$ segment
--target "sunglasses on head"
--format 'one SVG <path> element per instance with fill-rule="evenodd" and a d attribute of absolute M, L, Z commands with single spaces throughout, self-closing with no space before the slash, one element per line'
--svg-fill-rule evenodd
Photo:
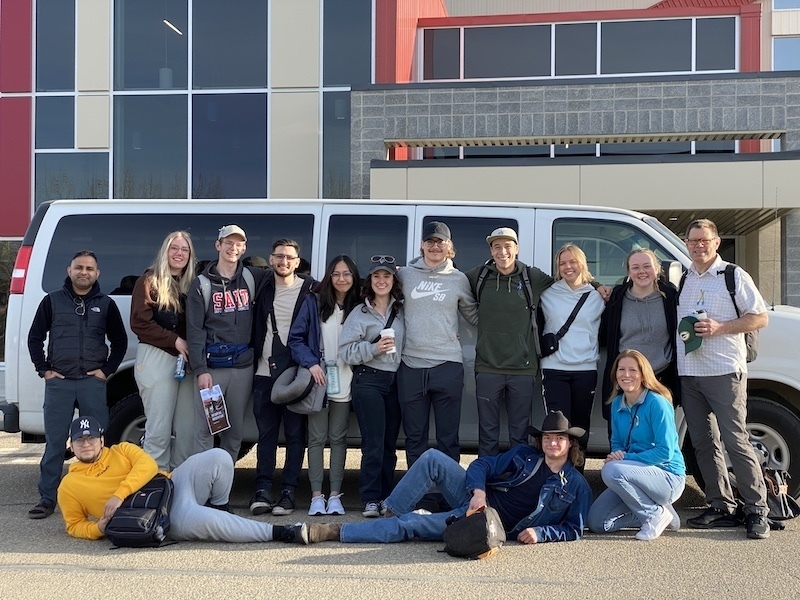
<path fill-rule="evenodd" d="M 395 264 L 395 257 L 388 255 L 373 255 L 371 258 L 371 262 L 375 263 L 384 264 Z"/>

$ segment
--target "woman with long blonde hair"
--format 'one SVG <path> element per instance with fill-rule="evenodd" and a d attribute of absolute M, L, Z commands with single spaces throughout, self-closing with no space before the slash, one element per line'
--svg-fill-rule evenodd
<path fill-rule="evenodd" d="M 602 479 L 608 487 L 592 505 L 587 520 L 588 527 L 595 533 L 605 533 L 627 528 L 638 528 L 636 539 L 650 541 L 658 537 L 668 528 L 676 530 L 680 527 L 680 519 L 672 505 L 681 495 L 685 486 L 685 465 L 678 441 L 670 390 L 658 381 L 648 360 L 640 351 L 627 349 L 621 352 L 613 362 L 612 371 L 614 395 L 610 401 L 612 429 L 611 448 L 601 472 Z"/>
<path fill-rule="evenodd" d="M 139 340 L 134 374 L 147 418 L 143 448 L 157 461 L 160 470 L 171 471 L 194 453 L 194 387 L 192 375 L 184 372 L 184 379 L 176 379 L 176 369 L 179 358 L 183 358 L 184 370 L 188 370 L 186 334 L 185 302 L 189 286 L 195 278 L 195 254 L 190 234 L 184 231 L 175 231 L 166 236 L 153 263 L 136 282 L 131 299 L 131 328 Z"/>
<path fill-rule="evenodd" d="M 561 411 L 572 424 L 585 430 L 585 434 L 579 440 L 582 451 L 586 449 L 592 408 L 597 380 L 597 366 L 599 358 L 598 329 L 601 315 L 605 306 L 602 296 L 592 286 L 593 278 L 589 270 L 585 253 L 579 246 L 570 243 L 563 246 L 556 254 L 554 268 L 555 283 L 542 293 L 540 303 L 544 319 L 543 334 L 553 334 L 559 337 L 557 350 L 541 359 L 543 396 L 547 411 Z M 571 314 L 583 302 L 569 325 Z"/>

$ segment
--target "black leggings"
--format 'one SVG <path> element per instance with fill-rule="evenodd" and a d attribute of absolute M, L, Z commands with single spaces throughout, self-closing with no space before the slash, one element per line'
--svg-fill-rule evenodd
<path fill-rule="evenodd" d="M 591 415 L 597 380 L 597 371 L 568 371 L 549 369 L 542 369 L 543 396 L 546 412 L 560 410 L 568 418 L 572 426 L 584 428 L 587 433 L 579 439 L 580 448 L 585 451 L 588 441 Z"/>

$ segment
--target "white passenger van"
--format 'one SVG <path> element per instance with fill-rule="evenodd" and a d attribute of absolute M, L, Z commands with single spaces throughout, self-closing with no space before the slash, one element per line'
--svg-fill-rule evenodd
<path fill-rule="evenodd" d="M 453 234 L 457 268 L 466 271 L 490 258 L 485 236 L 498 226 L 511 226 L 519 232 L 521 261 L 552 273 L 553 252 L 568 241 L 579 244 L 587 254 L 590 270 L 602 284 L 615 285 L 625 278 L 624 259 L 633 247 L 651 248 L 662 261 L 671 266 L 670 278 L 677 284 L 681 269 L 690 263 L 683 242 L 655 218 L 630 211 L 598 207 L 500 203 L 316 200 L 129 200 L 63 200 L 40 206 L 25 236 L 13 271 L 6 324 L 6 405 L 2 407 L 5 432 L 22 432 L 22 441 L 41 441 L 44 432 L 42 412 L 44 385 L 31 364 L 27 347 L 27 335 L 39 302 L 46 292 L 62 287 L 69 260 L 77 250 L 90 249 L 98 255 L 101 289 L 115 299 L 127 324 L 131 291 L 137 277 L 149 266 L 166 233 L 180 228 L 191 232 L 199 261 L 217 257 L 214 245 L 219 227 L 236 222 L 248 233 L 247 255 L 267 257 L 273 241 L 287 236 L 300 242 L 300 255 L 311 263 L 312 275 L 320 280 L 330 257 L 344 253 L 353 257 L 363 276 L 373 254 L 394 255 L 401 266 L 418 254 L 423 225 L 432 219 L 447 222 Z M 749 426 L 751 438 L 768 457 L 769 465 L 791 471 L 794 492 L 800 491 L 800 332 L 800 309 L 778 306 L 770 308 L 770 325 L 761 332 L 760 353 L 749 372 Z M 109 442 L 142 440 L 144 417 L 133 374 L 137 340 L 130 332 L 128 350 L 119 371 L 109 379 L 107 396 L 112 418 L 106 437 Z M 466 373 L 460 435 L 463 450 L 476 450 L 478 435 L 473 373 L 476 332 L 462 321 L 461 339 Z M 607 450 L 606 423 L 600 414 L 601 398 L 596 398 L 589 445 L 590 454 L 604 454 Z M 246 425 L 245 442 L 258 440 L 253 418 Z M 349 442 L 357 446 L 360 435 L 353 419 Z M 542 420 L 543 406 L 538 402 L 532 417 L 534 424 Z M 683 440 L 686 427 L 678 410 L 678 427 Z"/>

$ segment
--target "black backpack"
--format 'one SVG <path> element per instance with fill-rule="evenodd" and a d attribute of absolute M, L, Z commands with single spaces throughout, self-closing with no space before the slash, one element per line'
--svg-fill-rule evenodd
<path fill-rule="evenodd" d="M 729 262 L 723 271 L 719 271 L 718 274 L 724 273 L 726 285 L 728 291 L 736 312 L 737 318 L 742 317 L 735 299 L 735 278 L 734 273 L 737 266 Z M 757 358 L 759 343 L 758 330 L 743 333 L 746 346 L 746 362 L 751 363 Z M 688 271 L 684 271 L 681 277 L 678 290 L 678 300 L 680 300 L 680 295 L 684 286 Z"/>
<path fill-rule="evenodd" d="M 485 507 L 476 512 L 468 513 L 463 517 L 450 516 L 447 521 L 447 526 L 443 534 L 443 539 L 446 547 L 441 551 L 446 552 L 451 556 L 468 558 L 474 560 L 485 558 L 497 552 L 506 540 L 506 534 L 501 520 L 496 510 L 490 507 Z"/>
<path fill-rule="evenodd" d="M 139 490 L 125 498 L 106 526 L 105 535 L 116 547 L 158 547 L 163 543 L 170 528 L 169 512 L 173 498 L 174 485 L 168 477 L 159 473 Z"/>

